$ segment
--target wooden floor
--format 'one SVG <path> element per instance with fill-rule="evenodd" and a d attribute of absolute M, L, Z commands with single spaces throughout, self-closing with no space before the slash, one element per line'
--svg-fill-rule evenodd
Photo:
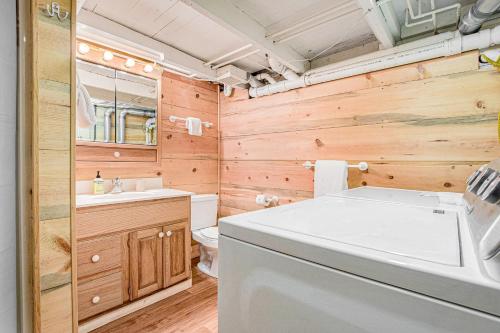
<path fill-rule="evenodd" d="M 120 319 L 93 331 L 95 333 L 102 333 L 121 332 L 125 333 L 142 332 L 149 332 L 176 333 L 180 332 L 191 333 L 215 333 L 218 331 L 217 312 L 217 280 L 210 277 L 202 273 L 195 267 L 193 267 L 193 287 L 171 297 Z"/>

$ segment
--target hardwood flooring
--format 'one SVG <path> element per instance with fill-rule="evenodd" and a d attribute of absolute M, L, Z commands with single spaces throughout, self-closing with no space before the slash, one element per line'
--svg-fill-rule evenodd
<path fill-rule="evenodd" d="M 197 267 L 193 267 L 193 287 L 150 306 L 97 329 L 92 333 L 113 333 L 117 332 L 124 333 L 144 332 L 167 333 L 218 333 L 217 308 L 217 280 L 210 277 L 200 272 Z"/>

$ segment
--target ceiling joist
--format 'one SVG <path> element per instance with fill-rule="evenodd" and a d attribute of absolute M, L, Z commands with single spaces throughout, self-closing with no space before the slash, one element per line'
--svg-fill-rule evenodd
<path fill-rule="evenodd" d="M 300 54 L 291 48 L 285 45 L 276 45 L 273 41 L 266 38 L 266 29 L 255 21 L 250 17 L 235 6 L 231 1 L 223 0 L 182 0 L 182 2 L 188 5 L 201 14 L 236 34 L 259 49 L 274 57 L 288 67 L 296 72 L 301 73 L 305 72 L 309 67 L 309 62 Z"/>
<path fill-rule="evenodd" d="M 393 47 L 395 44 L 396 40 L 381 10 L 377 4 L 376 0 L 357 0 L 358 4 L 364 12 L 365 19 L 376 37 L 380 43 L 383 49 L 387 49 Z"/>

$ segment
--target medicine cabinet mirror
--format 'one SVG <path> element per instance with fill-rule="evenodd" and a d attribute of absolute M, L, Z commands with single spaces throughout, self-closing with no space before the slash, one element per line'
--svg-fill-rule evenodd
<path fill-rule="evenodd" d="M 124 72 L 107 67 L 80 60 L 77 60 L 78 97 L 77 112 L 77 140 L 81 141 L 126 144 L 157 145 L 158 84 L 156 80 Z"/>

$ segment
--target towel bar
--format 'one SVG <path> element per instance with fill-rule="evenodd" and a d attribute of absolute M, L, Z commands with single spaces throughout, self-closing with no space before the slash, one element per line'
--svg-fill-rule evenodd
<path fill-rule="evenodd" d="M 183 118 L 171 115 L 170 117 L 169 115 L 169 121 L 171 122 L 182 121 L 186 121 L 186 118 Z M 203 124 L 202 125 L 207 128 L 209 128 L 213 126 L 213 123 L 206 121 L 201 123 Z"/>
<path fill-rule="evenodd" d="M 366 162 L 360 162 L 360 163 L 353 165 L 348 165 L 349 168 L 357 168 L 362 171 L 364 171 L 368 170 L 368 163 Z M 314 167 L 315 165 L 310 161 L 306 161 L 303 165 L 306 169 L 310 169 Z"/>

